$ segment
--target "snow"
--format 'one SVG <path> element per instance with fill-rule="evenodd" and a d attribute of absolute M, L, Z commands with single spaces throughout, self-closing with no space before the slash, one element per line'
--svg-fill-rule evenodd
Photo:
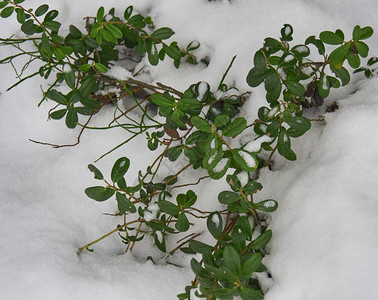
<path fill-rule="evenodd" d="M 217 214 L 213 214 L 212 219 L 211 217 L 211 221 L 216 225 L 214 226 L 219 227 L 220 223 L 220 216 Z"/>
<path fill-rule="evenodd" d="M 117 212 L 115 199 L 100 203 L 86 197 L 82 190 L 97 183 L 86 166 L 126 138 L 123 130 L 86 132 L 77 147 L 54 149 L 32 143 L 28 139 L 64 144 L 74 142 L 80 129 L 68 130 L 61 121 L 46 121 L 52 101 L 36 106 L 41 97 L 40 85 L 45 89 L 49 86 L 39 78 L 32 79 L 8 92 L 4 91 L 15 82 L 12 66 L 0 65 L 0 199 L 0 265 L 0 299 L 154 299 L 174 299 L 194 277 L 189 265 L 190 257 L 179 254 L 170 257 L 183 268 L 178 268 L 160 261 L 155 265 L 145 259 L 148 255 L 159 258 L 160 252 L 154 252 L 153 242 L 147 239 L 131 254 L 123 255 L 125 248 L 118 236 L 114 235 L 91 247 L 94 251 L 77 254 L 78 248 L 114 229 L 122 219 L 102 214 Z M 325 123 L 313 122 L 311 131 L 302 137 L 290 140 L 299 159 L 291 163 L 275 155 L 273 170 L 263 169 L 259 180 L 265 188 L 254 196 L 256 202 L 271 198 L 278 201 L 279 207 L 271 216 L 269 227 L 274 233 L 264 261 L 272 275 L 272 279 L 259 275 L 268 300 L 375 299 L 378 291 L 375 281 L 378 276 L 378 200 L 378 158 L 376 154 L 378 130 L 378 78 L 367 80 L 360 74 L 353 76 L 350 86 L 332 92 L 328 104 L 337 100 L 340 108 L 333 113 L 325 113 Z M 262 45 L 265 37 L 278 37 L 283 24 L 290 23 L 294 29 L 292 45 L 303 43 L 306 37 L 328 30 L 342 29 L 349 40 L 354 25 L 372 26 L 378 32 L 377 5 L 375 0 L 338 0 L 268 0 L 263 3 L 246 0 L 208 2 L 204 0 L 139 0 L 125 4 L 118 1 L 82 0 L 51 1 L 29 0 L 22 3 L 28 7 L 36 7 L 45 2 L 61 12 L 58 18 L 66 29 L 70 23 L 82 29 L 82 17 L 95 14 L 99 6 L 114 7 L 121 16 L 127 5 L 134 4 L 134 9 L 151 16 L 157 26 L 171 27 L 176 33 L 171 39 L 185 46 L 196 39 L 202 44 L 195 52 L 199 59 L 208 58 L 210 62 L 208 68 L 203 64 L 192 66 L 184 65 L 177 70 L 169 58 L 155 67 L 147 67 L 143 76 L 152 82 L 157 81 L 182 90 L 199 81 L 208 81 L 214 92 L 233 55 L 238 55 L 225 81 L 229 85 L 235 84 L 240 91 L 250 90 L 244 79 L 252 65 L 253 55 Z M 143 170 L 154 157 L 150 152 L 139 151 L 146 148 L 145 138 L 141 137 L 100 161 L 96 166 L 108 175 L 117 157 L 126 156 L 131 160 L 128 182 L 134 180 L 138 170 Z M 228 187 L 222 179 L 216 182 L 203 180 L 203 184 L 193 188 L 199 196 L 197 201 L 203 210 L 217 210 L 217 194 Z M 256 117 L 256 109 L 265 104 L 264 86 L 254 89 L 242 112 L 253 122 Z M 18 23 L 13 16 L 7 19 L 0 19 L 1 38 L 17 33 Z M 377 32 L 367 42 L 370 48 L 369 57 L 378 55 Z M 124 69 L 114 67 L 108 71 L 116 78 L 126 78 L 130 74 Z M 107 108 L 103 112 L 103 120 L 111 119 L 113 111 Z M 9 55 L 13 50 L 1 47 L 0 58 Z M 188 175 L 194 183 L 197 178 L 188 171 Z M 317 50 L 311 47 L 314 57 L 318 59 Z"/>
<path fill-rule="evenodd" d="M 256 139 L 246 144 L 243 148 L 246 151 L 253 153 L 259 152 L 263 143 L 268 142 L 268 143 L 272 141 L 273 139 L 270 137 L 266 135 L 259 137 Z"/>
<path fill-rule="evenodd" d="M 256 165 L 256 161 L 251 154 L 245 151 L 241 150 L 242 151 L 238 151 L 238 153 L 240 156 L 244 161 L 249 168 L 254 168 Z"/>
<path fill-rule="evenodd" d="M 222 158 L 218 163 L 213 169 L 214 172 L 217 173 L 218 173 L 224 170 L 229 160 L 229 158 Z M 210 162 L 209 163 L 210 165 Z"/>

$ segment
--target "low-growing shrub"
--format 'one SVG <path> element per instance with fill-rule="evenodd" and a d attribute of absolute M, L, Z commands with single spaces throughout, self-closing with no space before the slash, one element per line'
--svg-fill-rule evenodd
<path fill-rule="evenodd" d="M 263 299 L 263 291 L 255 273 L 268 271 L 262 260 L 267 253 L 265 248 L 273 236 L 264 216 L 278 208 L 278 202 L 272 199 L 256 202 L 253 196 L 264 187 L 258 180 L 261 169 L 270 167 L 274 153 L 292 161 L 297 160 L 290 141 L 305 134 L 311 127 L 311 121 L 306 117 L 305 108 L 322 106 L 331 89 L 349 84 L 350 76 L 345 64 L 369 77 L 376 71 L 360 66 L 360 59 L 368 56 L 369 47 L 364 41 L 373 34 L 372 28 L 355 26 L 351 40 L 346 40 L 341 30 L 320 32 L 319 37 L 309 36 L 303 44 L 291 46 L 293 27 L 287 23 L 283 26 L 279 39 L 268 37 L 253 58 L 254 66 L 246 77 L 247 82 L 252 88 L 263 84 L 266 92 L 267 105 L 258 109 L 258 118 L 251 124 L 238 114 L 249 95 L 248 91 L 242 93 L 224 83 L 235 56 L 216 87 L 211 87 L 205 82 L 194 83 L 182 92 L 160 83 L 154 85 L 137 79 L 145 62 L 154 65 L 165 59 L 171 59 L 177 69 L 183 63 L 195 64 L 200 63 L 194 52 L 201 46 L 196 40 L 183 47 L 176 42 L 165 43 L 175 32 L 168 27 L 156 28 L 152 19 L 134 12 L 133 6 L 127 7 L 119 17 L 113 8 L 106 14 L 103 6 L 99 8 L 95 17 L 86 17 L 82 30 L 70 24 L 68 36 L 59 34 L 61 25 L 57 20 L 59 12 L 44 4 L 35 9 L 28 9 L 21 5 L 25 0 L 0 1 L 0 16 L 6 18 L 15 14 L 25 37 L 1 38 L 1 45 L 15 47 L 19 52 L 0 60 L 2 64 L 10 63 L 24 55 L 28 61 L 18 74 L 19 81 L 9 88 L 14 88 L 27 79 L 38 75 L 51 82 L 39 104 L 49 99 L 54 104 L 49 113 L 49 119 L 64 120 L 68 128 L 82 127 L 75 144 L 69 145 L 57 145 L 42 143 L 55 147 L 77 146 L 84 130 L 122 128 L 128 132 L 127 139 L 99 158 L 101 158 L 143 133 L 147 139 L 147 149 L 159 153 L 145 171 L 136 172 L 137 184 L 128 186 L 124 177 L 132 162 L 126 157 L 119 158 L 110 170 L 110 176 L 106 176 L 93 164 L 87 165 L 99 184 L 85 190 L 86 195 L 96 201 L 105 201 L 115 197 L 123 222 L 110 232 L 78 249 L 92 251 L 91 246 L 114 233 L 118 233 L 128 252 L 147 235 L 152 236 L 156 247 L 169 256 L 180 250 L 189 254 L 199 254 L 202 259 L 192 258 L 191 265 L 195 277 L 178 299 L 190 299 L 193 289 L 197 296 L 209 299 L 230 299 L 236 295 L 244 299 Z M 200 199 L 190 187 L 199 183 L 206 178 L 226 180 L 229 188 L 209 197 L 217 197 L 221 208 L 202 212 L 196 205 Z M 114 106 L 114 117 L 106 127 L 90 127 L 90 123 L 109 102 Z M 128 62 L 129 79 L 119 80 L 107 75 L 109 69 L 125 58 Z M 200 232 L 191 232 L 192 224 L 205 220 L 207 229 L 215 241 L 210 245 L 200 240 Z M 185 182 L 185 172 L 190 169 L 193 174 L 198 169 L 205 169 L 208 173 L 194 182 Z M 253 132 L 256 137 L 236 147 L 232 140 Z M 34 62 L 41 64 L 38 71 L 29 75 L 24 75 L 26 69 Z M 119 103 L 125 97 L 131 98 L 135 103 L 125 111 Z M 168 160 L 174 173 L 161 174 L 162 162 Z M 311 47 L 315 47 L 322 60 L 316 61 L 310 60 Z M 166 242 L 172 236 L 177 236 L 177 246 L 169 249 Z M 184 193 L 174 194 L 174 188 L 188 188 Z M 58 90 L 62 84 L 70 89 L 66 94 Z M 377 57 L 368 60 L 368 68 L 377 62 Z M 335 46 L 328 55 L 325 44 Z M 34 45 L 34 51 L 27 50 L 27 43 Z M 135 110 L 141 111 L 138 115 L 129 113 Z"/>

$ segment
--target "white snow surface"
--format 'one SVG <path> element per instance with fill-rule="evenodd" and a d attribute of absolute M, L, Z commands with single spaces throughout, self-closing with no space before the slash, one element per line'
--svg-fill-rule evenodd
<path fill-rule="evenodd" d="M 0 299 L 139 299 L 143 300 L 174 299 L 193 278 L 188 257 L 178 254 L 172 258 L 181 268 L 159 262 L 156 266 L 144 258 L 150 255 L 155 258 L 162 254 L 152 248 L 152 242 L 145 241 L 130 254 L 124 255 L 124 246 L 118 236 L 114 235 L 93 246 L 94 252 L 77 253 L 78 248 L 110 231 L 123 220 L 102 214 L 117 212 L 115 199 L 99 203 L 86 197 L 82 190 L 97 183 L 86 166 L 126 138 L 124 131 L 86 131 L 77 147 L 56 149 L 32 143 L 29 139 L 60 144 L 74 142 L 80 129 L 68 130 L 61 121 L 46 122 L 47 114 L 52 105 L 51 101 L 36 108 L 41 97 L 40 84 L 46 89 L 47 83 L 40 78 L 32 79 L 8 92 L 4 91 L 16 81 L 11 66 L 0 65 L 0 221 Z M 292 163 L 276 156 L 274 170 L 263 169 L 260 180 L 264 187 L 256 196 L 256 202 L 272 198 L 279 202 L 277 211 L 271 215 L 270 227 L 274 234 L 264 261 L 273 278 L 261 277 L 268 300 L 375 299 L 378 292 L 378 183 L 378 77 L 366 81 L 362 75 L 354 75 L 350 86 L 332 92 L 328 104 L 337 99 L 340 108 L 333 113 L 325 114 L 325 123 L 314 122 L 311 131 L 302 137 L 292 141 L 298 160 Z M 252 66 L 253 54 L 261 47 L 265 36 L 278 37 L 284 23 L 292 24 L 294 43 L 302 44 L 306 37 L 328 30 L 342 29 L 349 40 L 354 25 L 371 26 L 378 31 L 377 4 L 376 0 L 301 0 L 272 0 L 260 1 L 240 0 L 209 2 L 205 0 L 158 0 L 119 1 L 81 0 L 52 1 L 28 0 L 22 4 L 34 8 L 45 2 L 61 12 L 58 19 L 66 30 L 71 23 L 83 29 L 82 17 L 96 14 L 97 8 L 103 4 L 108 9 L 114 6 L 120 15 L 131 4 L 143 14 L 149 14 L 159 27 L 170 26 L 176 33 L 171 39 L 185 46 L 194 39 L 202 44 L 196 53 L 200 57 L 210 57 L 209 67 L 183 65 L 178 71 L 168 59 L 156 66 L 147 68 L 152 83 L 158 81 L 182 90 L 199 81 L 207 81 L 213 88 L 217 86 L 232 57 L 237 57 L 225 83 L 234 84 L 241 90 L 250 90 L 244 79 Z M 142 137 L 95 164 L 108 175 L 115 160 L 123 155 L 131 159 L 129 181 L 134 180 L 138 170 L 144 169 L 154 156 L 139 149 L 146 148 L 146 139 Z M 203 179 L 202 184 L 193 188 L 199 196 L 197 201 L 203 210 L 216 210 L 217 194 L 227 187 L 223 179 L 216 182 Z M 256 109 L 265 104 L 264 87 L 255 88 L 242 113 L 252 122 L 256 117 Z M 7 19 L 0 19 L 1 38 L 20 33 L 19 26 L 13 16 Z M 377 32 L 368 42 L 371 56 L 378 56 Z M 7 56 L 14 50 L 1 47 L 0 58 Z M 111 119 L 112 111 L 105 110 L 100 118 Z M 188 181 L 196 181 L 195 172 L 188 171 Z M 197 233 L 204 228 L 194 227 Z"/>

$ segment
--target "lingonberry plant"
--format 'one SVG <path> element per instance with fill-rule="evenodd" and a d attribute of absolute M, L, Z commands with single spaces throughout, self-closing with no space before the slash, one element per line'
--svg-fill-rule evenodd
<path fill-rule="evenodd" d="M 136 184 L 128 185 L 124 177 L 132 162 L 126 157 L 119 158 L 114 164 L 108 178 L 92 163 L 87 166 L 101 184 L 86 189 L 84 194 L 98 202 L 116 198 L 121 223 L 100 238 L 81 247 L 79 251 L 93 251 L 90 247 L 111 234 L 118 233 L 128 252 L 133 250 L 135 244 L 148 235 L 153 237 L 155 246 L 168 256 L 179 250 L 196 256 L 190 261 L 195 277 L 178 299 L 190 299 L 192 294 L 206 299 L 231 299 L 236 296 L 246 299 L 263 299 L 263 291 L 255 273 L 268 271 L 262 261 L 267 252 L 266 247 L 273 236 L 265 215 L 276 210 L 279 202 L 270 198 L 256 203 L 253 196 L 264 187 L 258 181 L 261 168 L 271 167 L 274 155 L 280 155 L 289 160 L 297 160 L 290 141 L 305 134 L 311 127 L 311 121 L 306 117 L 305 108 L 322 106 L 331 89 L 349 84 L 350 76 L 345 64 L 369 77 L 374 74 L 374 70 L 360 67 L 360 59 L 368 56 L 369 48 L 364 41 L 373 34 L 372 28 L 355 26 L 351 40 L 346 40 L 341 30 L 320 32 L 319 38 L 310 35 L 303 44 L 290 46 L 294 29 L 288 23 L 283 26 L 280 39 L 266 38 L 262 47 L 254 54 L 254 65 L 245 79 L 252 88 L 264 84 L 268 104 L 258 110 L 258 118 L 251 124 L 238 114 L 250 92 L 239 93 L 236 88 L 227 86 L 224 82 L 235 56 L 221 78 L 219 86 L 212 88 L 205 82 L 194 83 L 183 92 L 160 83 L 154 85 L 137 79 L 145 63 L 156 65 L 168 56 L 178 69 L 181 63 L 198 64 L 198 59 L 193 53 L 201 45 L 193 40 L 183 49 L 177 42 L 165 43 L 174 33 L 172 29 L 165 27 L 156 29 L 151 18 L 135 14 L 132 6 L 127 7 L 120 18 L 112 8 L 107 14 L 102 6 L 95 17 L 86 17 L 83 29 L 70 25 L 68 36 L 59 35 L 61 24 L 57 21 L 58 11 L 50 9 L 46 3 L 33 10 L 21 6 L 24 0 L 0 1 L 0 16 L 6 18 L 15 13 L 25 37 L 0 39 L 0 45 L 15 47 L 19 52 L 1 60 L 2 65 L 24 56 L 29 59 L 20 72 L 16 71 L 19 79 L 11 88 L 34 76 L 40 75 L 46 80 L 55 75 L 41 102 L 49 99 L 55 102 L 48 115 L 52 120 L 64 119 L 68 128 L 82 127 L 75 144 L 69 145 L 58 145 L 43 143 L 55 147 L 77 146 L 84 130 L 122 128 L 128 131 L 127 139 L 100 157 L 104 156 L 125 144 L 138 135 L 145 134 L 149 151 L 158 151 L 156 158 L 146 169 L 135 174 Z M 199 183 L 206 178 L 217 180 L 224 178 L 230 187 L 216 195 L 220 205 L 210 211 L 202 211 L 196 205 L 201 197 L 188 187 Z M 114 117 L 105 127 L 91 127 L 90 122 L 107 103 L 114 106 Z M 129 78 L 120 80 L 107 75 L 107 70 L 124 59 L 128 61 Z M 201 240 L 201 232 L 191 231 L 193 225 L 203 219 L 214 243 L 210 245 Z M 205 169 L 207 173 L 195 182 L 185 182 L 185 172 Z M 25 69 L 34 62 L 41 64 L 38 72 L 24 76 Z M 119 103 L 126 97 L 131 97 L 135 104 L 124 110 Z M 314 61 L 309 58 L 314 45 L 322 59 Z M 169 160 L 172 173 L 162 173 L 162 162 Z M 253 133 L 255 138 L 237 144 L 233 140 L 242 141 L 241 136 Z M 177 239 L 177 246 L 169 248 L 168 239 Z M 62 85 L 69 88 L 68 94 L 58 91 Z M 174 193 L 177 188 L 187 188 L 184 193 Z M 370 58 L 368 67 L 377 62 L 377 58 Z M 336 46 L 328 55 L 326 45 Z M 26 43 L 31 43 L 35 50 L 27 50 Z M 129 114 L 134 110 L 140 110 L 139 114 Z"/>

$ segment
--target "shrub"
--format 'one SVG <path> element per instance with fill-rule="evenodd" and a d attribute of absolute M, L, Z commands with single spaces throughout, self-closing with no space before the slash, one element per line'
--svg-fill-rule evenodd
<path fill-rule="evenodd" d="M 251 124 L 238 114 L 248 97 L 249 92 L 241 93 L 234 87 L 227 86 L 224 81 L 235 57 L 231 61 L 218 86 L 212 89 L 207 82 L 194 83 L 183 92 L 162 84 L 153 85 L 136 79 L 139 70 L 135 69 L 144 57 L 153 66 L 165 59 L 171 59 L 177 69 L 182 63 L 197 64 L 198 60 L 194 53 L 200 44 L 194 40 L 183 48 L 175 41 L 168 44 L 164 41 L 173 36 L 174 31 L 168 27 L 156 28 L 151 18 L 134 13 L 133 6 L 128 6 L 119 18 L 113 8 L 108 13 L 100 6 L 95 17 L 86 17 L 83 30 L 70 24 L 68 36 L 59 35 L 61 24 L 56 19 L 59 12 L 44 4 L 33 10 L 22 7 L 23 0 L 0 2 L 0 16 L 6 18 L 15 13 L 25 37 L 1 39 L 1 46 L 14 46 L 20 52 L 0 60 L 3 65 L 23 55 L 29 59 L 19 75 L 19 80 L 11 88 L 36 75 L 52 81 L 39 104 L 48 99 L 54 102 L 48 117 L 57 121 L 64 118 L 67 128 L 82 127 L 74 145 L 48 145 L 61 147 L 77 145 L 84 130 L 120 127 L 131 133 L 125 141 L 100 157 L 101 158 L 130 141 L 134 137 L 144 134 L 147 139 L 147 149 L 158 152 L 156 159 L 143 171 L 137 172 L 137 185 L 128 185 L 124 177 L 132 162 L 126 157 L 119 158 L 114 164 L 108 178 L 92 163 L 87 166 L 101 184 L 85 189 L 86 196 L 96 201 L 104 201 L 115 197 L 123 223 L 99 239 L 80 248 L 79 252 L 84 250 L 93 251 L 89 247 L 117 231 L 128 252 L 147 235 L 152 235 L 157 249 L 172 256 L 178 250 L 190 254 L 200 254 L 202 259 L 193 258 L 190 265 L 196 277 L 177 298 L 188 300 L 193 289 L 198 296 L 210 299 L 230 299 L 236 295 L 244 299 L 263 299 L 263 294 L 259 281 L 253 274 L 268 271 L 262 261 L 273 234 L 263 216 L 278 209 L 278 202 L 270 198 L 257 203 L 253 198 L 263 187 L 258 180 L 260 170 L 271 166 L 273 156 L 276 152 L 288 160 L 297 160 L 291 145 L 292 139 L 302 136 L 311 129 L 311 121 L 306 117 L 305 108 L 322 106 L 331 89 L 349 84 L 350 76 L 345 64 L 369 77 L 375 72 L 370 69 L 360 67 L 360 59 L 368 56 L 369 47 L 364 41 L 373 34 L 372 28 L 355 26 L 351 40 L 346 41 L 342 30 L 320 32 L 319 38 L 310 35 L 303 44 L 290 46 L 294 29 L 288 24 L 283 25 L 279 39 L 265 38 L 263 47 L 254 54 L 254 65 L 245 79 L 252 88 L 264 84 L 267 105 L 258 109 L 258 119 Z M 225 179 L 230 187 L 217 195 L 221 209 L 202 211 L 196 207 L 197 194 L 188 187 L 198 184 L 205 178 L 216 180 Z M 108 102 L 114 106 L 114 116 L 109 125 L 101 128 L 88 126 L 90 122 Z M 125 57 L 131 61 L 130 76 L 127 80 L 119 80 L 107 75 L 108 69 Z M 202 233 L 189 233 L 193 223 L 206 219 L 206 228 L 215 241 L 211 246 L 197 239 Z M 178 184 L 187 169 L 205 169 L 208 175 L 193 182 Z M 168 160 L 173 164 L 184 161 L 185 165 L 172 174 L 160 174 L 162 162 Z M 233 140 L 252 130 L 256 138 L 234 148 Z M 22 77 L 25 69 L 36 60 L 42 64 L 38 72 Z M 120 107 L 119 101 L 128 95 L 136 103 L 125 111 Z M 179 235 L 177 247 L 168 250 L 166 240 L 173 235 Z M 311 47 L 315 47 L 321 58 L 319 62 L 310 59 Z M 23 50 L 28 42 L 35 46 L 35 51 Z M 158 121 L 151 106 L 155 107 L 164 122 Z M 186 186 L 187 192 L 176 194 L 172 191 Z M 331 53 L 327 54 L 325 44 L 336 46 Z M 69 93 L 59 91 L 60 84 L 69 87 Z M 377 62 L 377 58 L 370 58 L 368 67 Z M 128 113 L 139 109 L 140 115 Z"/>

